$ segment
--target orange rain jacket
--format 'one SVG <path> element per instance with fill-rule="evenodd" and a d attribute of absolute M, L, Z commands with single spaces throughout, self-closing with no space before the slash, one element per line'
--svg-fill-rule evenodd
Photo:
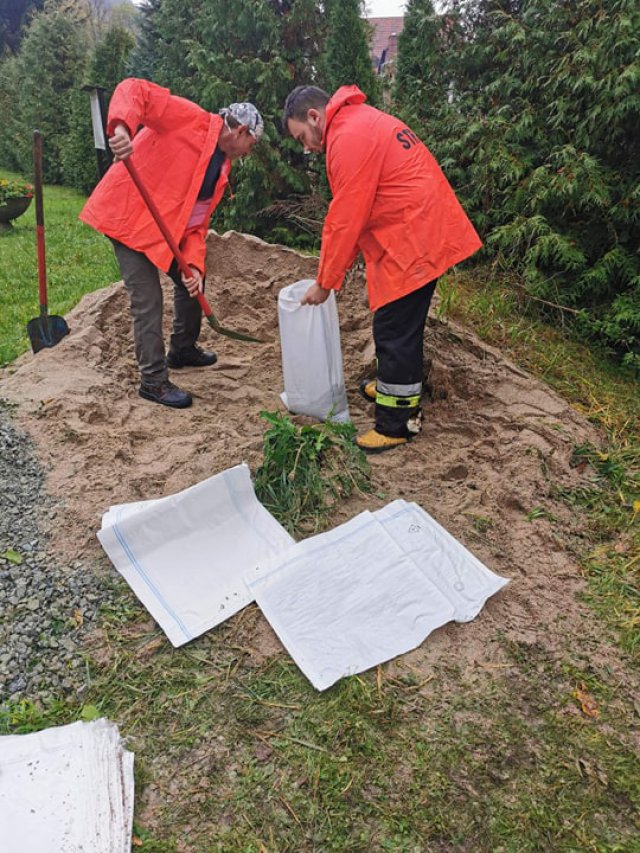
<path fill-rule="evenodd" d="M 133 160 L 144 184 L 153 198 L 169 229 L 185 255 L 187 262 L 204 272 L 206 248 L 205 243 L 210 216 L 220 200 L 228 183 L 230 161 L 225 159 L 206 217 L 199 227 L 186 228 L 210 159 L 215 149 L 223 122 L 222 117 L 210 113 L 188 100 L 172 95 L 169 90 L 145 80 L 131 78 L 123 81 L 117 86 L 110 102 L 107 125 L 107 135 L 112 136 L 118 123 L 126 124 L 132 139 L 135 133 Z M 80 219 L 97 230 L 135 250 L 143 253 L 161 270 L 168 271 L 173 259 L 172 253 L 122 162 L 113 164 L 93 192 L 80 214 Z M 141 124 L 145 128 L 135 134 Z"/>
<path fill-rule="evenodd" d="M 373 311 L 410 293 L 443 274 L 447 269 L 467 258 L 480 248 L 482 243 L 432 154 L 410 129 L 397 118 L 364 104 L 366 97 L 356 86 L 344 86 L 337 90 L 327 105 L 323 140 L 326 148 L 326 168 L 333 197 L 324 224 L 317 282 L 325 289 L 340 289 L 345 273 L 361 249 L 365 260 L 369 305 Z"/>

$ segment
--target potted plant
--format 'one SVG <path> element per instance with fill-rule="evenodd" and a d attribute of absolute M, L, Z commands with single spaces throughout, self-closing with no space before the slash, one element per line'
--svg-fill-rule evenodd
<path fill-rule="evenodd" d="M 11 221 L 19 216 L 26 211 L 30 204 L 34 189 L 32 185 L 23 179 L 9 179 L 0 177 L 0 231 L 11 229 Z"/>

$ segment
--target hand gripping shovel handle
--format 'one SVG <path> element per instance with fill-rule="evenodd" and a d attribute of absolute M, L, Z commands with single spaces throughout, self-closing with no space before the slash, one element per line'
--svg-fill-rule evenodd
<path fill-rule="evenodd" d="M 144 185 L 134 164 L 127 158 L 123 162 L 138 190 L 174 256 L 183 275 L 190 278 L 194 275 L 181 251 L 163 219 L 155 203 Z M 203 293 L 197 293 L 196 297 L 210 326 L 218 333 L 236 340 L 248 342 L 263 343 L 259 339 L 244 333 L 231 330 L 222 326 L 213 313 L 212 309 Z"/>

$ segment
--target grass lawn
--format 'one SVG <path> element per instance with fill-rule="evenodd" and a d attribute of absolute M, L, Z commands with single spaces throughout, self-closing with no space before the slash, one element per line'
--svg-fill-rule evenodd
<path fill-rule="evenodd" d="M 636 372 L 621 369 L 601 353 L 568 339 L 562 331 L 561 318 L 555 317 L 557 325 L 541 324 L 521 297 L 521 292 L 504 281 L 496 281 L 489 272 L 475 271 L 443 284 L 447 312 L 553 388 L 607 434 L 609 441 L 608 451 L 601 454 L 590 448 L 577 449 L 593 466 L 600 487 L 588 492 L 562 495 L 568 502 L 583 507 L 592 547 L 583 554 L 583 565 L 593 593 L 591 602 L 608 623 L 616 626 L 622 646 L 636 656 L 640 656 L 640 407 L 639 378 Z M 618 553 L 613 542 L 620 536 L 630 538 L 630 552 Z"/>
<path fill-rule="evenodd" d="M 136 750 L 137 794 L 147 785 L 148 809 L 136 815 L 135 849 L 143 853 L 357 851 L 507 853 L 593 851 L 600 853 L 640 853 L 640 702 L 623 675 L 640 671 L 640 400 L 637 377 L 617 369 L 603 357 L 565 338 L 561 328 L 540 324 L 509 286 L 477 271 L 441 284 L 440 318 L 456 317 L 555 389 L 608 433 L 608 452 L 578 447 L 575 454 L 593 468 L 593 489 L 559 495 L 580 510 L 585 524 L 578 555 L 588 583 L 591 612 L 619 647 L 620 671 L 593 661 L 590 646 L 566 648 L 552 658 L 540 644 L 521 645 L 496 637 L 508 663 L 488 678 L 457 668 L 454 660 L 421 677 L 403 662 L 344 680 L 321 695 L 313 690 L 287 655 L 256 662 L 243 641 L 256 630 L 260 616 L 255 605 L 183 648 L 172 649 L 123 582 L 111 573 L 114 603 L 104 609 L 102 660 L 86 659 L 90 683 L 83 700 L 85 716 L 104 714 L 117 722 Z M 108 241 L 76 221 L 82 197 L 61 188 L 47 188 L 45 198 L 52 313 L 64 313 L 85 293 L 119 278 Z M 1 301 L 0 358 L 8 361 L 29 345 L 23 327 L 38 312 L 33 204 L 8 236 L 0 236 Z M 84 712 L 80 704 L 56 700 L 45 703 L 27 701 L 0 709 L 0 732 L 27 731 L 76 719 Z"/>
<path fill-rule="evenodd" d="M 78 215 L 84 203 L 84 197 L 76 191 L 56 186 L 45 186 L 43 193 L 49 314 L 65 315 L 83 295 L 118 280 L 120 276 L 111 245 L 107 239 L 79 221 Z M 26 212 L 14 221 L 12 230 L 0 234 L 0 365 L 7 364 L 31 346 L 25 327 L 29 320 L 39 315 L 37 252 L 35 225 L 35 200 Z M 0 170 L 0 177 L 20 177 L 13 173 Z"/>

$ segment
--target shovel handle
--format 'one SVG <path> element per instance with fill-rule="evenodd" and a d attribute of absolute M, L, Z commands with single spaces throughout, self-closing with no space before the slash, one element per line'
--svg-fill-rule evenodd
<path fill-rule="evenodd" d="M 34 190 L 36 217 L 37 261 L 40 313 L 46 315 L 48 310 L 45 245 L 44 222 L 43 190 L 42 155 L 42 138 L 39 130 L 33 130 Z"/>
<path fill-rule="evenodd" d="M 154 201 L 143 183 L 135 166 L 129 157 L 122 161 L 138 190 L 171 250 L 183 275 L 188 278 L 192 277 L 193 273 L 187 262 L 185 257 L 163 219 Z M 213 313 L 211 308 L 203 293 L 197 293 L 196 297 L 206 317 L 209 318 Z"/>

